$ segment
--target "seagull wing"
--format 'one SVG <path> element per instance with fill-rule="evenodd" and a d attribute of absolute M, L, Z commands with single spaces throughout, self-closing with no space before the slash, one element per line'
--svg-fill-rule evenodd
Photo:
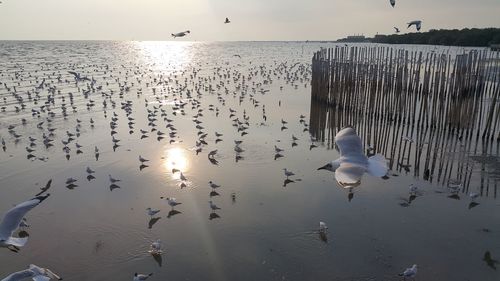
<path fill-rule="evenodd" d="M 387 159 L 386 161 L 385 157 L 379 154 L 377 154 L 368 158 L 368 167 L 367 171 L 370 175 L 378 177 L 382 177 L 386 175 L 388 170 Z"/>
<path fill-rule="evenodd" d="M 50 270 L 49 269 L 45 269 L 45 274 L 50 278 L 48 279 L 62 280 L 62 278 Z"/>
<path fill-rule="evenodd" d="M 41 275 L 38 275 L 31 278 L 35 281 L 49 281 L 52 279 L 49 277 Z"/>
<path fill-rule="evenodd" d="M 353 163 L 346 162 L 342 162 L 339 168 L 336 169 L 335 173 L 335 177 L 337 181 L 341 186 L 346 187 L 351 187 L 359 185 L 362 177 L 366 170 L 363 166 Z"/>
<path fill-rule="evenodd" d="M 29 211 L 35 207 L 46 198 L 49 196 L 47 195 L 45 196 L 40 196 L 24 202 L 17 205 L 11 209 L 5 214 L 3 219 L 0 225 L 0 238 L 7 238 L 11 236 L 14 231 L 18 228 L 20 223 L 23 218 L 27 213 Z"/>
<path fill-rule="evenodd" d="M 360 137 L 356 133 L 356 131 L 352 128 L 348 127 L 341 130 L 337 133 L 335 137 L 335 141 L 340 151 L 341 156 L 350 157 L 360 155 L 364 156 L 362 148 L 362 143 Z"/>
<path fill-rule="evenodd" d="M 35 273 L 33 272 L 29 269 L 25 269 L 25 270 L 13 273 L 1 280 L 2 281 L 13 281 L 24 280 L 28 278 L 33 277 Z"/>

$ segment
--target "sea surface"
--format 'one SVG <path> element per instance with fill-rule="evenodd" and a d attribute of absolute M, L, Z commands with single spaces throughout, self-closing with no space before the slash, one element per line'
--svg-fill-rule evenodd
<path fill-rule="evenodd" d="M 132 280 L 134 273 L 153 273 L 152 280 L 400 280 L 398 273 L 414 264 L 418 265 L 417 280 L 500 280 L 500 202 L 496 193 L 500 178 L 498 143 L 493 141 L 484 152 L 460 150 L 456 160 L 467 158 L 472 164 L 467 190 L 452 194 L 447 183 L 429 182 L 407 170 L 395 169 L 384 179 L 365 175 L 360 185 L 350 190 L 337 185 L 332 172 L 317 169 L 340 156 L 334 146 L 320 142 L 310 135 L 311 97 L 311 58 L 321 48 L 336 47 L 335 43 L 275 42 L 130 42 L 96 41 L 0 41 L 0 138 L 6 142 L 0 151 L 0 214 L 40 192 L 51 178 L 50 197 L 26 215 L 28 227 L 21 229 L 21 235 L 29 234 L 29 242 L 17 253 L 0 247 L 0 279 L 33 263 L 51 269 L 66 280 Z M 425 46 L 399 46 L 411 50 L 462 52 L 464 48 Z M 155 257 L 149 253 L 151 243 L 158 239 L 163 242 L 163 255 Z M 181 204 L 172 209 L 162 197 L 176 198 Z M 416 196 L 409 199 L 409 184 L 419 186 Z M 328 225 L 327 235 L 319 235 L 320 220 Z M 147 207 L 160 210 L 152 219 L 147 213 Z M 283 168 L 296 174 L 286 179 Z M 208 201 L 215 203 L 220 209 L 212 210 Z M 66 184 L 68 178 L 77 179 L 72 185 Z M 221 186 L 211 189 L 209 180 Z M 141 166 L 139 156 L 149 160 Z M 478 193 L 473 202 L 469 193 Z M 87 167 L 96 172 L 89 177 Z M 278 156 L 275 146 L 283 150 Z M 79 73 L 79 79 L 68 71 Z M 112 183 L 108 177 L 121 180 Z M 235 140 L 243 142 L 236 148 Z"/>

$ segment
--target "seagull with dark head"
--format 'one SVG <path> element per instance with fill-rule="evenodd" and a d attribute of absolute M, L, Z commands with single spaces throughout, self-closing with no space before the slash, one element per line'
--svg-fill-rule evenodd
<path fill-rule="evenodd" d="M 322 167 L 318 168 L 318 170 L 324 169 L 330 171 L 335 172 L 335 178 L 340 185 L 347 188 L 355 186 L 360 184 L 362 176 L 367 173 L 373 176 L 380 177 L 385 176 L 388 170 L 387 161 L 384 156 L 377 154 L 368 158 L 363 152 L 362 142 L 360 138 L 352 127 L 347 127 L 338 132 L 335 137 L 335 142 L 340 151 L 340 157 L 327 164 Z"/>

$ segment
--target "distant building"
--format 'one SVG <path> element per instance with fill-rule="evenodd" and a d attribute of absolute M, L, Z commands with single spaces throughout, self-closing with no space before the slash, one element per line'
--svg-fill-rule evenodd
<path fill-rule="evenodd" d="M 345 37 L 347 38 L 343 38 L 336 41 L 339 42 L 349 42 L 354 43 L 365 42 L 369 42 L 368 38 L 367 38 L 363 35 L 352 35 L 350 36 Z"/>

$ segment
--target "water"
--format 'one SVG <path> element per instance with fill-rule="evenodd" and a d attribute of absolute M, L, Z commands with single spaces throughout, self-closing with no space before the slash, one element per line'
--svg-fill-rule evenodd
<path fill-rule="evenodd" d="M 497 280 L 500 274 L 482 259 L 488 250 L 493 259 L 500 260 L 500 204 L 492 194 L 477 199 L 479 205 L 469 209 L 468 194 L 460 194 L 461 200 L 453 200 L 439 182 L 431 183 L 395 169 L 387 180 L 366 176 L 349 201 L 349 191 L 338 186 L 331 173 L 315 170 L 339 155 L 330 145 L 312 141 L 306 129 L 310 115 L 310 64 L 313 52 L 334 44 L 282 42 L 221 43 L 107 42 L 0 42 L 0 82 L 7 84 L 1 86 L 0 137 L 5 139 L 6 149 L 0 153 L 0 214 L 37 193 L 52 178 L 51 197 L 27 214 L 29 243 L 17 254 L 5 249 L 0 250 L 0 277 L 22 269 L 31 263 L 52 269 L 67 280 L 131 280 L 134 272 L 154 272 L 153 280 L 384 280 L 399 280 L 398 273 L 414 263 L 419 265 L 418 278 L 422 280 Z M 476 173 L 487 173 L 493 187 L 498 181 L 498 151 L 484 156 L 492 168 Z M 199 109 L 204 109 L 199 119 L 207 136 L 201 153 L 196 155 L 195 146 L 199 133 L 193 120 Z M 47 122 L 48 110 L 32 117 L 32 109 L 41 110 L 52 86 L 56 86 L 54 103 L 49 109 L 56 114 Z M 165 252 L 159 262 L 148 253 L 150 243 L 157 239 L 163 240 Z M 406 207 L 402 207 L 410 183 L 417 183 L 421 194 Z M 60 141 L 69 139 L 66 131 L 76 134 L 77 119 L 81 120 L 80 135 L 69 144 L 69 161 Z M 52 147 L 44 148 L 42 137 L 49 127 L 56 128 Z M 233 125 L 232 119 L 244 120 L 244 112 L 249 118 L 245 137 Z M 110 122 L 115 112 L 118 117 L 115 137 L 121 145 L 113 150 Z M 181 213 L 174 214 L 160 196 L 177 198 L 182 204 L 174 209 Z M 78 82 L 66 71 L 75 71 L 96 80 L 92 91 L 89 80 Z M 148 110 L 154 112 L 156 129 L 166 134 L 161 141 L 148 123 Z M 321 240 L 318 231 L 319 221 L 325 221 L 329 227 L 327 243 Z M 161 108 L 178 131 L 172 143 Z M 131 101 L 132 130 L 121 102 Z M 147 207 L 161 210 L 156 221 L 151 221 L 146 212 Z M 243 140 L 241 158 L 237 160 L 233 140 Z M 33 154 L 35 158 L 27 159 L 30 135 L 36 139 Z M 283 167 L 295 172 L 294 182 L 285 182 Z M 86 166 L 96 169 L 95 180 L 87 181 Z M 208 151 L 218 149 L 215 166 L 207 158 Z M 180 169 L 187 179 L 183 188 L 178 173 L 172 174 L 172 168 Z M 64 182 L 70 177 L 78 179 L 74 188 L 69 190 Z M 211 180 L 220 185 L 215 197 L 207 183 Z M 275 159 L 274 144 L 283 149 L 283 157 Z M 140 171 L 139 155 L 151 161 Z M 213 216 L 209 199 L 222 209 Z M 17 142 L 7 127 L 13 123 L 15 134 L 22 135 Z M 121 180 L 111 189 L 108 174 Z M 470 187 L 479 186 L 481 177 L 473 176 Z M 215 131 L 223 134 L 221 142 L 215 143 Z M 26 109 L 15 109 L 21 105 L 16 97 L 22 97 Z M 181 101 L 187 102 L 183 109 L 174 110 Z M 147 130 L 148 137 L 141 139 L 140 129 Z M 96 162 L 94 145 L 101 151 Z M 292 147 L 292 134 L 300 139 Z M 43 88 L 37 89 L 43 78 L 47 78 Z M 79 155 L 74 142 L 83 146 Z M 300 122 L 299 115 L 305 115 L 305 124 Z M 289 122 L 282 131 L 282 119 Z M 231 118 L 229 108 L 237 110 Z M 96 122 L 91 129 L 90 117 Z M 95 105 L 86 108 L 91 99 Z M 68 117 L 63 116 L 63 103 Z"/>

